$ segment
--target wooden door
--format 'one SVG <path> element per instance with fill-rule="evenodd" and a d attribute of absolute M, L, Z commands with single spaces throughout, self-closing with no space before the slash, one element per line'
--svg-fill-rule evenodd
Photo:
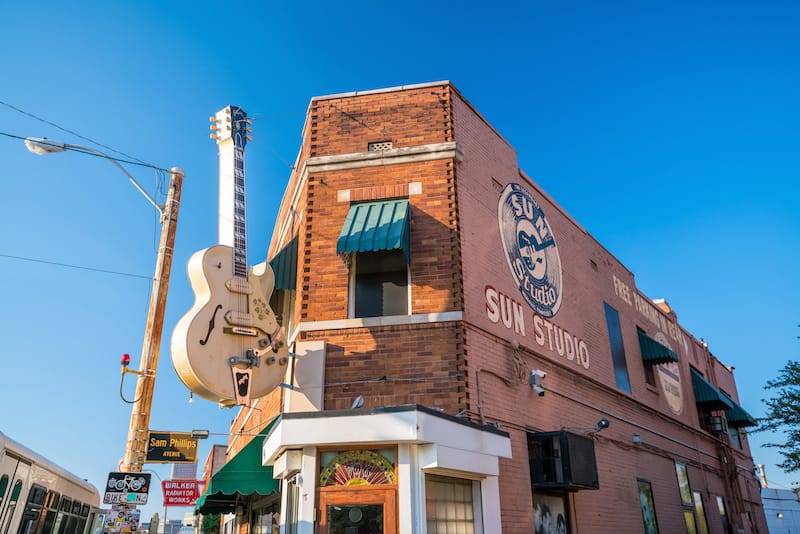
<path fill-rule="evenodd" d="M 377 488 L 373 485 L 364 487 L 332 488 L 320 490 L 320 507 L 321 516 L 319 524 L 318 534 L 396 534 L 396 488 Z"/>

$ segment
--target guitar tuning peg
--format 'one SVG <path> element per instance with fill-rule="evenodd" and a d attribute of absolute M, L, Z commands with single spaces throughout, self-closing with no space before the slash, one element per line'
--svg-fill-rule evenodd
<path fill-rule="evenodd" d="M 247 127 L 246 130 L 248 133 L 252 133 L 253 129 L 251 127 Z"/>
<path fill-rule="evenodd" d="M 245 136 L 245 138 L 246 138 L 248 142 L 252 142 L 253 138 L 250 136 Z"/>
<path fill-rule="evenodd" d="M 210 132 L 210 139 L 215 140 L 219 139 L 217 134 L 212 132 L 211 134 Z"/>
<path fill-rule="evenodd" d="M 211 124 L 210 126 L 210 130 L 212 131 L 216 131 L 218 128 L 216 124 Z"/>
<path fill-rule="evenodd" d="M 213 123 L 217 122 L 217 118 L 214 116 L 210 116 L 209 119 L 209 121 Z"/>

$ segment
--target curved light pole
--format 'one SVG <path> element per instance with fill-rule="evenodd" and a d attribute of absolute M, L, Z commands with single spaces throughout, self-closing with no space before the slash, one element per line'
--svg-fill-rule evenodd
<path fill-rule="evenodd" d="M 39 138 L 25 138 L 25 145 L 34 154 L 41 155 L 72 150 L 100 156 L 117 167 L 149 202 L 159 211 L 162 227 L 143 345 L 139 371 L 123 371 L 138 374 L 136 391 L 133 403 L 125 454 L 120 467 L 122 472 L 141 472 L 146 453 L 147 437 L 163 324 L 170 273 L 173 255 L 174 242 L 184 170 L 176 167 L 170 169 L 169 191 L 164 205 L 159 205 L 118 162 L 106 154 L 92 148 Z"/>

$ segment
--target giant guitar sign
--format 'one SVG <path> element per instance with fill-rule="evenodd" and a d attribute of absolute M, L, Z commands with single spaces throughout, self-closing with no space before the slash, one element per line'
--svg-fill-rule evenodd
<path fill-rule="evenodd" d="M 219 244 L 197 252 L 190 258 L 187 269 L 195 298 L 194 306 L 176 323 L 171 342 L 171 354 L 174 367 L 181 381 L 195 394 L 209 400 L 225 403 L 247 404 L 249 399 L 264 396 L 273 390 L 283 381 L 289 358 L 287 343 L 269 302 L 274 286 L 274 275 L 267 261 L 247 269 L 244 148 L 246 144 L 249 120 L 241 108 L 229 105 L 212 117 L 219 153 Z"/>

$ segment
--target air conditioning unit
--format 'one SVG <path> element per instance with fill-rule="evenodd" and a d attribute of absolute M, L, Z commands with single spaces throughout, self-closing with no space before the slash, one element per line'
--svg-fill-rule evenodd
<path fill-rule="evenodd" d="M 719 434 L 723 434 L 727 433 L 727 422 L 724 417 L 720 416 L 707 416 L 705 419 L 705 423 L 706 429 L 710 432 Z"/>
<path fill-rule="evenodd" d="M 597 466 L 593 439 L 565 431 L 528 433 L 528 447 L 531 482 L 534 489 L 545 489 L 569 491 L 577 491 L 585 489 L 599 489 Z"/>

